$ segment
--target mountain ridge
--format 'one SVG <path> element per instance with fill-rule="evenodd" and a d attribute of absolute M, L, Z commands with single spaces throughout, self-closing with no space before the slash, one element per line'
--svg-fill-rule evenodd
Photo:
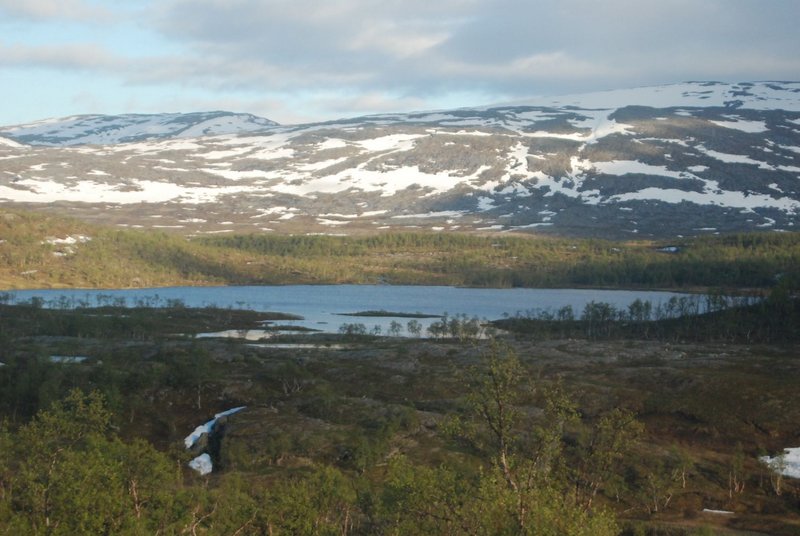
<path fill-rule="evenodd" d="M 546 105 L 520 104 L 371 116 L 291 126 L 249 121 L 248 130 L 193 137 L 177 127 L 157 138 L 101 145 L 78 145 L 76 141 L 90 136 L 71 123 L 69 146 L 1 147 L 0 200 L 28 208 L 56 204 L 58 209 L 81 218 L 124 226 L 157 227 L 187 234 L 230 232 L 268 232 L 346 234 L 392 230 L 535 232 L 630 238 L 657 237 L 754 230 L 794 230 L 800 207 L 800 82 L 710 83 L 703 82 L 589 94 L 580 108 L 574 95 Z M 0 135 L 9 136 L 8 128 L 0 128 Z M 631 104 L 608 106 L 618 101 Z"/>
<path fill-rule="evenodd" d="M 278 126 L 276 122 L 247 113 L 238 113 L 223 111 L 146 114 L 122 114 L 118 115 L 88 114 L 46 119 L 23 124 L 0 127 L 0 136 L 4 136 L 20 143 L 39 146 L 58 146 L 114 144 L 161 139 L 187 138 L 247 132 Z"/>
<path fill-rule="evenodd" d="M 518 108 L 555 108 L 598 111 L 633 106 L 642 106 L 654 108 L 695 108 L 722 107 L 731 109 L 758 110 L 779 109 L 789 111 L 800 111 L 800 81 L 771 81 L 730 83 L 711 81 L 698 81 L 655 86 L 646 86 L 553 96 L 536 96 L 514 101 L 448 109 L 373 114 L 315 122 L 282 125 L 274 121 L 252 114 L 218 110 L 202 112 L 172 113 L 85 114 L 45 119 L 16 125 L 0 126 L 0 135 L 19 143 L 48 146 L 86 144 L 82 136 L 75 138 L 57 132 L 59 128 L 73 130 L 73 123 L 96 121 L 144 123 L 145 129 L 153 120 L 178 125 L 184 122 L 188 127 L 162 133 L 137 132 L 122 140 L 111 136 L 104 141 L 110 144 L 122 143 L 173 136 L 185 138 L 252 132 L 277 127 L 296 129 L 337 126 L 355 123 L 391 123 L 396 121 L 430 123 L 435 121 L 436 114 L 467 114 Z M 244 120 L 243 124 L 230 123 L 230 128 L 203 131 L 202 123 L 221 118 L 234 118 Z M 50 139 L 37 133 L 47 124 L 56 134 Z M 120 129 L 119 125 L 112 125 L 108 130 Z"/>

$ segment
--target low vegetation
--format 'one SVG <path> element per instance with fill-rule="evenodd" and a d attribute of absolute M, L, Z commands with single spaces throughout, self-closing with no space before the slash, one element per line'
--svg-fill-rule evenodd
<path fill-rule="evenodd" d="M 800 302 L 797 298 L 799 288 L 798 282 L 785 279 L 764 298 L 734 298 L 718 294 L 673 297 L 665 303 L 655 306 L 650 302 L 637 299 L 626 308 L 617 308 L 608 303 L 591 301 L 578 315 L 570 306 L 554 312 L 534 310 L 490 322 L 493 327 L 515 333 L 548 338 L 584 338 L 596 340 L 634 339 L 645 340 L 784 344 L 800 342 Z"/>
<path fill-rule="evenodd" d="M 528 311 L 489 324 L 464 315 L 442 315 L 424 332 L 415 315 L 390 323 L 384 334 L 359 322 L 343 323 L 339 334 L 297 333 L 276 336 L 274 346 L 233 339 L 195 338 L 194 333 L 263 328 L 266 321 L 290 320 L 290 315 L 212 308 L 190 309 L 179 300 L 125 304 L 110 296 L 46 304 L 36 299 L 12 306 L 9 294 L 0 294 L 0 533 L 24 535 L 169 534 L 339 534 L 492 534 L 603 535 L 798 534 L 800 530 L 800 483 L 758 460 L 799 445 L 800 399 L 798 363 L 800 234 L 762 234 L 696 238 L 672 243 L 618 242 L 531 237 L 410 233 L 352 237 L 302 236 L 237 236 L 186 238 L 177 235 L 114 230 L 32 213 L 3 211 L 0 215 L 0 286 L 8 288 L 294 283 L 391 283 L 487 286 L 611 286 L 707 289 L 696 298 L 677 298 L 658 307 L 640 300 L 623 309 L 595 301 L 582 310 Z M 201 442 L 214 463 L 214 472 L 202 477 L 186 465 L 199 452 L 185 449 L 184 437 L 216 413 L 240 406 L 247 407 L 227 419 Z M 356 313 L 358 318 L 391 314 L 378 310 Z"/>
<path fill-rule="evenodd" d="M 188 333 L 258 325 L 266 314 L 210 308 L 193 310 L 173 302 L 167 307 L 119 307 L 107 304 L 45 309 L 33 304 L 0 306 L 0 411 L 5 423 L 0 434 L 0 532 L 15 534 L 671 534 L 749 533 L 796 534 L 800 523 L 800 487 L 795 479 L 781 478 L 757 459 L 796 445 L 800 398 L 795 379 L 799 372 L 794 343 L 742 344 L 721 339 L 708 343 L 700 334 L 689 338 L 685 325 L 724 322 L 724 315 L 737 311 L 737 331 L 775 314 L 758 303 L 741 310 L 730 308 L 690 319 L 650 318 L 648 335 L 629 330 L 631 310 L 617 314 L 610 329 L 587 336 L 585 310 L 570 319 L 525 319 L 549 324 L 553 329 L 481 340 L 448 331 L 427 339 L 354 334 L 291 336 L 317 347 L 262 347 L 235 340 L 194 339 Z M 247 408 L 231 417 L 207 443 L 216 470 L 200 477 L 185 466 L 196 453 L 185 450 L 182 439 L 216 412 L 239 406 Z M 446 326 L 471 322 L 467 317 L 445 317 Z M 50 356 L 82 356 L 83 360 L 53 360 Z M 553 331 L 556 322 L 563 322 L 567 333 Z"/>
<path fill-rule="evenodd" d="M 767 233 L 701 237 L 670 242 L 619 242 L 520 235 L 497 235 L 425 233 L 391 233 L 357 237 L 252 235 L 187 237 L 154 231 L 116 230 L 35 213 L 3 211 L 0 216 L 0 288 L 45 288 L 49 287 L 118 288 L 193 285 L 331 284 L 352 283 L 430 284 L 482 287 L 540 287 L 719 288 L 760 289 L 773 287 L 784 277 L 797 277 L 800 264 L 800 233 Z M 78 243 L 63 245 L 70 237 Z"/>

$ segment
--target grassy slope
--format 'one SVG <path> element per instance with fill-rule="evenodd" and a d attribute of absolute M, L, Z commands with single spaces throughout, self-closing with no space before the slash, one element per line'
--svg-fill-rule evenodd
<path fill-rule="evenodd" d="M 155 231 L 116 230 L 40 214 L 17 212 L 0 212 L 0 288 L 88 287 L 111 288 L 235 284 L 328 284 L 354 283 L 435 284 L 487 287 L 560 287 L 569 286 L 679 288 L 706 287 L 768 287 L 775 283 L 777 275 L 799 270 L 800 262 L 800 233 L 737 235 L 726 237 L 707 237 L 683 241 L 679 253 L 664 253 L 656 250 L 665 244 L 525 236 L 422 233 L 385 234 L 363 237 L 296 236 L 255 235 L 191 238 Z M 90 241 L 70 246 L 48 244 L 45 239 L 80 235 L 92 237 Z"/>

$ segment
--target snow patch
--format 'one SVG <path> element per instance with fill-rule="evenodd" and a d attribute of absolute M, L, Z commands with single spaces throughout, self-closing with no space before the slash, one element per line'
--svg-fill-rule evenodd
<path fill-rule="evenodd" d="M 575 168 L 582 170 L 588 169 L 592 167 L 599 173 L 603 174 L 620 176 L 628 174 L 639 174 L 661 176 L 679 179 L 693 178 L 690 174 L 684 172 L 672 171 L 663 166 L 657 166 L 637 161 L 630 161 L 616 161 L 598 162 L 593 162 L 584 161 L 578 162 Z"/>
<path fill-rule="evenodd" d="M 264 171 L 258 170 L 241 171 L 227 170 L 223 170 L 206 168 L 198 170 L 204 172 L 222 177 L 232 181 L 237 181 L 249 179 L 260 179 L 269 178 L 270 174 Z"/>
<path fill-rule="evenodd" d="M 191 460 L 188 464 L 189 467 L 197 472 L 201 475 L 206 475 L 212 472 L 213 468 L 213 463 L 209 454 L 204 453 Z"/>
<path fill-rule="evenodd" d="M 55 257 L 67 257 L 75 254 L 76 250 L 75 245 L 85 243 L 91 240 L 90 236 L 76 235 L 74 236 L 68 236 L 64 238 L 49 237 L 40 243 L 56 246 L 57 250 L 52 252 Z"/>
<path fill-rule="evenodd" d="M 413 140 L 425 136 L 421 134 L 417 135 L 400 134 L 390 135 L 355 142 L 355 144 L 370 152 L 395 151 L 405 151 L 413 148 Z"/>
<path fill-rule="evenodd" d="M 477 201 L 478 201 L 477 210 L 482 211 L 489 211 L 498 207 L 494 204 L 494 200 L 488 197 L 479 197 Z"/>
<path fill-rule="evenodd" d="M 349 159 L 346 157 L 339 158 L 310 163 L 295 168 L 300 171 L 307 172 L 311 172 L 323 170 L 325 169 L 347 161 Z"/>
<path fill-rule="evenodd" d="M 209 160 L 217 160 L 241 156 L 246 154 L 252 151 L 252 147 L 240 147 L 242 148 L 212 151 L 205 153 L 198 153 L 198 157 Z"/>
<path fill-rule="evenodd" d="M 747 133 L 762 133 L 768 130 L 765 121 L 749 121 L 741 119 L 737 119 L 733 121 L 723 121 L 711 120 L 710 122 L 721 127 L 738 130 Z"/>
<path fill-rule="evenodd" d="M 706 186 L 703 192 L 689 191 L 674 189 L 646 188 L 638 191 L 615 195 L 609 198 L 604 202 L 621 202 L 637 200 L 652 200 L 675 204 L 683 202 L 689 202 L 693 204 L 747 209 L 751 210 L 757 208 L 773 208 L 792 214 L 800 213 L 800 201 L 786 197 L 776 198 L 761 194 L 747 194 L 743 192 L 721 190 L 715 181 L 704 181 Z"/>
<path fill-rule="evenodd" d="M 126 184 L 112 185 L 90 181 L 78 181 L 71 184 L 64 184 L 49 180 L 26 179 L 15 182 L 16 189 L 0 185 L 0 199 L 24 203 L 52 203 L 57 201 L 122 204 L 177 202 L 185 204 L 199 204 L 216 202 L 221 196 L 239 193 L 249 193 L 259 191 L 254 187 L 189 187 L 172 183 L 143 180 L 131 180 Z M 127 187 L 123 191 L 120 187 Z"/>
<path fill-rule="evenodd" d="M 219 418 L 228 416 L 236 413 L 246 408 L 246 406 L 240 406 L 242 407 L 237 407 L 215 414 L 214 418 L 208 421 L 204 424 L 197 427 L 190 435 L 185 438 L 184 442 L 187 449 L 192 447 L 203 434 L 207 434 L 212 432 Z"/>
<path fill-rule="evenodd" d="M 412 219 L 435 218 L 457 218 L 462 217 L 464 213 L 459 211 L 440 211 L 438 212 L 432 212 L 421 214 L 416 214 L 398 215 L 391 217 L 394 219 Z"/>
<path fill-rule="evenodd" d="M 783 475 L 788 477 L 800 479 L 800 447 L 795 448 L 786 448 L 780 455 L 773 457 L 765 456 L 758 458 L 764 463 L 770 467 L 774 471 L 778 472 Z"/>
<path fill-rule="evenodd" d="M 74 245 L 80 243 L 84 243 L 90 241 L 91 237 L 86 236 L 82 235 L 76 235 L 74 236 L 68 236 L 65 238 L 46 238 L 43 243 L 54 245 Z"/>
<path fill-rule="evenodd" d="M 1 137 L 0 138 L 0 147 L 19 148 L 20 148 L 24 147 L 24 145 L 7 138 Z"/>
<path fill-rule="evenodd" d="M 389 211 L 385 210 L 378 210 L 374 211 L 369 211 L 357 214 L 346 214 L 332 213 L 320 214 L 319 216 L 323 218 L 355 219 L 367 217 L 371 217 L 385 214 Z"/>
<path fill-rule="evenodd" d="M 319 150 L 326 150 L 342 148 L 348 147 L 348 143 L 344 140 L 337 138 L 328 138 L 322 142 L 318 143 L 316 147 Z"/>
<path fill-rule="evenodd" d="M 591 119 L 587 119 L 580 122 L 572 121 L 573 125 L 591 129 L 589 133 L 571 133 L 567 134 L 555 133 L 547 131 L 537 131 L 530 133 L 521 133 L 525 136 L 535 138 L 551 138 L 569 140 L 590 144 L 594 144 L 600 139 L 613 134 L 619 134 L 628 135 L 633 134 L 631 125 L 617 123 L 613 120 Z"/>
<path fill-rule="evenodd" d="M 351 221 L 334 220 L 318 217 L 317 222 L 322 225 L 333 226 L 337 226 L 346 225 L 351 223 Z"/>
<path fill-rule="evenodd" d="M 89 358 L 85 356 L 74 356 L 54 355 L 49 356 L 49 362 L 57 364 L 79 364 L 84 362 L 88 360 Z"/>
<path fill-rule="evenodd" d="M 139 138 L 153 138 L 174 137 L 187 138 L 263 130 L 277 125 L 274 122 L 247 114 L 215 113 L 192 113 L 188 114 L 172 113 L 170 114 L 128 114 L 112 116 L 98 115 L 85 115 L 46 120 L 0 129 L 5 134 L 33 140 L 32 144 L 49 146 L 68 145 L 94 145 L 117 144 Z"/>
<path fill-rule="evenodd" d="M 744 164 L 755 165 L 762 169 L 771 170 L 775 168 L 761 161 L 755 160 L 745 155 L 739 155 L 717 152 L 719 151 L 709 150 L 702 146 L 698 146 L 697 148 L 709 156 L 725 163 Z"/>
<path fill-rule="evenodd" d="M 549 98 L 545 97 L 507 104 L 520 106 L 525 105 L 544 107 L 557 107 L 572 106 L 583 109 L 618 108 L 635 105 L 656 108 L 667 108 L 720 107 L 733 106 L 743 109 L 765 110 L 780 109 L 791 111 L 800 111 L 800 94 L 793 90 L 800 88 L 799 82 L 774 83 L 768 82 L 757 82 L 743 87 L 738 84 L 722 83 L 687 82 L 669 85 L 633 88 L 562 96 Z M 691 110 L 676 110 L 677 115 L 691 116 Z M 796 124 L 800 124 L 800 120 L 795 120 Z"/>

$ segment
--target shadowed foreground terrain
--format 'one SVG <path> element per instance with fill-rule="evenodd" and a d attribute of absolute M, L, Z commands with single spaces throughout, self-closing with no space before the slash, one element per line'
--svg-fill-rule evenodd
<path fill-rule="evenodd" d="M 777 342 L 727 340 L 714 326 L 728 324 L 729 316 L 695 318 L 704 335 L 690 339 L 675 322 L 632 334 L 621 328 L 587 332 L 579 319 L 565 332 L 531 318 L 492 340 L 440 335 L 437 339 L 305 334 L 255 342 L 192 338 L 194 332 L 255 327 L 276 315 L 231 310 L 171 308 L 149 309 L 92 308 L 52 311 L 32 305 L 0 306 L 0 408 L 6 424 L 0 437 L 0 529 L 15 534 L 497 534 L 800 534 L 800 485 L 757 460 L 800 445 L 800 396 L 797 345 L 791 334 Z M 245 405 L 245 409 L 223 418 L 189 450 L 183 439 L 218 412 Z M 208 454 L 215 468 L 207 477 L 196 474 L 185 464 L 203 451 Z M 797 319 L 796 303 L 787 298 L 780 302 L 791 323 Z M 738 319 L 774 313 L 759 305 Z"/>

